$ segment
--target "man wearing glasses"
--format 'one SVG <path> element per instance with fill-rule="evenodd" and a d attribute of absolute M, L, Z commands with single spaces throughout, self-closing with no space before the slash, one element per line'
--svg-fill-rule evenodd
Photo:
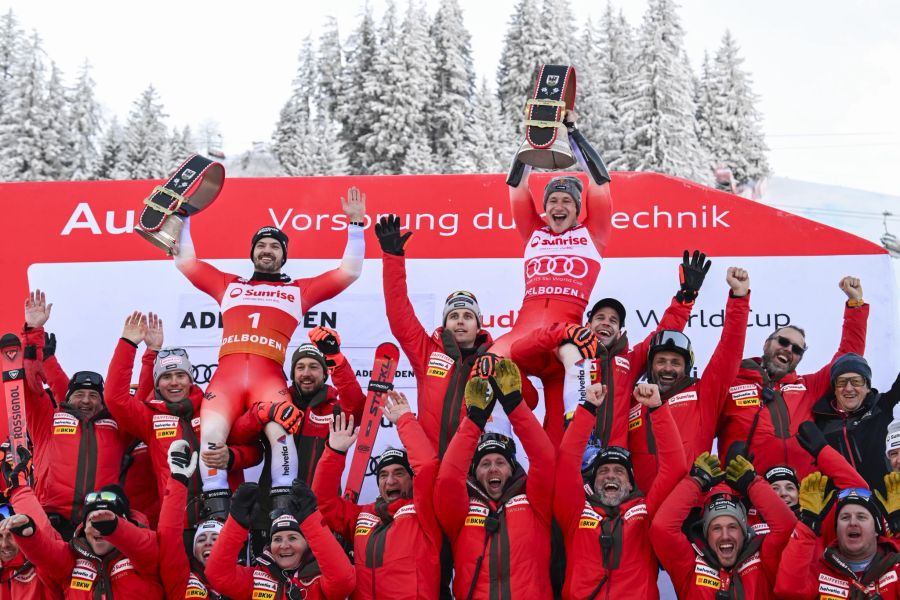
<path fill-rule="evenodd" d="M 813 406 L 813 417 L 817 426 L 821 429 L 828 444 L 840 452 L 865 480 L 870 488 L 885 491 L 883 477 L 891 471 L 882 440 L 886 438 L 893 415 L 893 409 L 900 399 L 900 378 L 888 392 L 881 393 L 871 387 L 872 372 L 864 357 L 849 352 L 833 363 L 830 372 L 831 389 Z"/>
<path fill-rule="evenodd" d="M 864 354 L 867 322 L 869 307 L 864 301 L 860 280 L 850 276 L 842 278 L 838 285 L 847 297 L 840 345 L 831 363 L 809 375 L 798 375 L 795 370 L 807 348 L 804 331 L 797 326 L 789 325 L 776 330 L 765 341 L 762 357 L 746 359 L 742 362 L 736 379 L 728 390 L 719 419 L 718 448 L 727 449 L 736 441 L 746 442 L 755 465 L 762 473 L 777 464 L 796 465 L 800 479 L 813 470 L 808 456 L 795 437 L 801 422 L 808 420 L 813 406 L 829 389 L 831 364 L 839 357 L 849 352 Z"/>

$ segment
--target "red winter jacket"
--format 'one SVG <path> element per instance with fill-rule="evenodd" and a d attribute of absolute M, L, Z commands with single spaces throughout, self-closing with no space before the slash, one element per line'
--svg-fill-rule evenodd
<path fill-rule="evenodd" d="M 209 585 L 202 566 L 186 551 L 184 537 L 185 508 L 188 502 L 188 493 L 187 486 L 170 477 L 166 487 L 157 530 L 160 560 L 160 574 L 167 600 L 180 600 L 194 598 L 222 598 Z M 237 557 L 238 551 L 232 552 L 232 558 Z M 243 541 L 247 541 L 245 533 Z"/>
<path fill-rule="evenodd" d="M 418 320 L 408 296 L 406 277 L 405 257 L 384 253 L 383 258 L 383 282 L 386 310 L 391 331 L 412 366 L 417 384 L 417 413 L 423 429 L 441 458 L 465 414 L 464 389 L 476 358 L 491 347 L 494 341 L 486 330 L 480 330 L 477 335 L 475 351 L 464 357 L 451 332 L 440 327 L 430 336 Z"/>
<path fill-rule="evenodd" d="M 642 341 L 629 350 L 627 336 L 623 335 L 608 349 L 601 348 L 602 355 L 591 361 L 591 382 L 603 382 L 608 388 L 608 397 L 613 400 L 602 405 L 596 418 L 595 435 L 602 440 L 608 440 L 608 445 L 628 447 L 628 412 L 635 383 L 646 372 L 649 346 L 652 337 L 660 330 L 683 330 L 688 321 L 693 304 L 681 304 L 674 297 L 655 330 Z M 535 331 L 514 343 L 510 351 L 510 357 L 525 372 L 540 372 L 550 360 L 558 362 L 556 351 L 565 338 L 565 330 L 571 324 L 558 323 Z M 558 446 L 563 434 L 563 414 L 562 397 L 557 394 L 545 394 L 546 412 L 544 425 L 552 442 Z"/>
<path fill-rule="evenodd" d="M 293 436 L 297 450 L 299 464 L 297 477 L 311 486 L 317 464 L 325 448 L 335 407 L 338 406 L 343 412 L 353 415 L 355 424 L 361 423 L 366 397 L 361 388 L 351 365 L 345 360 L 331 369 L 330 374 L 333 385 L 326 385 L 309 400 L 301 398 L 296 385 L 289 386 L 292 402 L 304 411 L 298 432 Z M 247 441 L 248 436 L 257 440 L 263 433 L 264 425 L 256 420 L 247 427 L 232 434 L 230 439 L 236 443 Z M 270 452 L 264 458 L 267 465 L 263 468 L 259 483 L 262 488 L 271 488 L 271 478 L 268 463 L 271 459 Z"/>
<path fill-rule="evenodd" d="M 315 559 L 306 563 L 287 579 L 267 550 L 256 560 L 256 566 L 243 566 L 236 564 L 235 558 L 248 538 L 248 531 L 229 516 L 208 560 L 206 570 L 210 583 L 224 595 L 235 599 L 248 598 L 271 600 L 286 600 L 290 598 L 302 598 L 306 600 L 343 600 L 353 591 L 356 584 L 354 569 L 339 543 L 327 527 L 321 514 L 317 511 L 304 520 L 299 527 Z M 300 592 L 298 596 L 288 595 L 291 585 Z"/>
<path fill-rule="evenodd" d="M 105 402 L 110 412 L 123 429 L 146 444 L 149 450 L 155 478 L 152 484 L 156 486 L 158 497 L 162 499 L 170 473 L 168 462 L 168 448 L 175 440 L 187 440 L 193 451 L 199 451 L 200 421 L 200 405 L 203 399 L 203 391 L 197 385 L 192 385 L 189 394 L 191 404 L 189 413 L 180 413 L 184 406 L 167 403 L 151 389 L 145 401 L 140 401 L 129 393 L 136 348 L 134 344 L 123 338 L 119 338 L 105 381 Z M 229 473 L 229 482 L 233 490 L 243 481 L 243 469 L 258 464 L 262 457 L 260 443 L 235 444 L 229 438 L 229 448 L 235 457 Z M 234 436 L 241 435 L 250 440 L 254 437 L 243 433 L 258 428 L 258 418 L 248 410 L 233 425 Z M 191 480 L 190 498 L 199 498 L 202 487 L 198 468 Z M 198 517 L 199 503 L 193 501 L 186 516 L 193 525 Z M 149 350 L 143 356 L 142 381 L 144 371 L 149 363 L 151 371 L 156 352 Z"/>
<path fill-rule="evenodd" d="M 467 597 L 475 575 L 476 564 L 483 555 L 473 598 L 552 598 L 549 571 L 553 489 L 555 473 L 555 452 L 552 444 L 529 408 L 522 401 L 509 416 L 514 431 L 521 441 L 529 461 L 528 475 L 518 466 L 499 501 L 491 500 L 468 475 L 481 431 L 468 417 L 464 418 L 442 461 L 435 489 L 435 507 L 440 523 L 452 546 L 455 570 L 453 588 L 456 597 L 462 599 Z M 490 515 L 499 520 L 499 527 L 492 535 L 486 531 L 485 522 Z"/>
<path fill-rule="evenodd" d="M 158 522 L 161 502 L 151 455 L 148 446 L 139 440 L 134 440 L 126 451 L 122 467 L 124 473 L 120 472 L 120 484 L 124 474 L 124 483 L 123 487 L 131 507 L 146 516 L 151 529 L 155 529 Z"/>
<path fill-rule="evenodd" d="M 760 415 L 750 445 L 754 465 L 760 474 L 777 464 L 788 464 L 794 467 L 800 480 L 814 470 L 809 456 L 797 443 L 795 436 L 801 423 L 812 418 L 811 410 L 814 404 L 830 387 L 830 363 L 813 374 L 801 375 L 791 372 L 773 384 L 774 400 L 766 404 L 762 401 L 764 382 L 759 358 L 742 361 L 740 371 L 729 389 L 719 418 L 718 431 L 718 446 L 723 454 L 736 441 L 747 441 L 755 418 Z M 869 305 L 853 308 L 845 307 L 841 342 L 832 362 L 848 351 L 864 355 Z"/>
<path fill-rule="evenodd" d="M 384 598 L 395 600 L 439 598 L 440 573 L 439 556 L 442 538 L 435 514 L 433 499 L 438 463 L 433 447 L 413 414 L 408 412 L 397 421 L 398 436 L 407 450 L 413 473 L 413 497 L 386 504 L 380 498 L 374 503 L 358 505 L 338 496 L 346 456 L 327 447 L 317 468 L 312 487 L 329 527 L 346 539 L 353 540 L 356 581 L 355 600 L 372 600 Z"/>
<path fill-rule="evenodd" d="M 78 411 L 70 410 L 63 404 L 55 410 L 50 398 L 37 382 L 29 381 L 25 387 L 26 421 L 34 446 L 34 461 L 35 491 L 45 511 L 58 513 L 67 519 L 79 518 L 86 493 L 100 488 L 104 485 L 118 483 L 122 458 L 133 438 L 117 423 L 105 409 L 89 420 L 84 420 Z M 44 331 L 42 327 L 26 331 L 26 345 L 35 345 L 42 352 Z M 31 371 L 28 364 L 33 359 L 26 359 L 26 374 Z"/>
<path fill-rule="evenodd" d="M 99 598 L 108 598 L 116 600 L 148 600 L 152 598 L 163 598 L 163 589 L 158 580 L 159 555 L 155 532 L 139 527 L 126 519 L 118 518 L 118 524 L 114 532 L 105 538 L 116 548 L 103 557 L 96 556 L 85 539 L 80 527 L 72 542 L 64 542 L 51 527 L 38 524 L 47 518 L 39 508 L 28 514 L 36 522 L 35 533 L 29 537 L 16 536 L 16 540 L 24 553 L 48 579 L 64 591 L 63 597 L 69 600 L 95 600 Z"/>
<path fill-rule="evenodd" d="M 876 555 L 863 577 L 859 577 L 835 554 L 837 550 L 836 543 L 831 545 L 826 552 L 822 551 L 821 542 L 810 528 L 802 522 L 798 522 L 782 556 L 781 567 L 778 571 L 775 592 L 778 598 L 786 600 L 843 599 L 860 600 L 876 597 L 885 600 L 900 599 L 900 565 L 894 544 L 886 538 L 880 538 Z M 863 587 L 866 591 L 862 594 L 857 586 Z"/>
<path fill-rule="evenodd" d="M 45 572 L 36 568 L 33 562 L 27 559 L 22 549 L 9 563 L 3 563 L 0 573 L 0 600 L 53 600 L 62 597 L 62 589 L 46 576 Z M 17 513 L 32 515 L 37 527 L 45 529 L 58 537 L 42 509 L 31 487 L 22 486 L 13 489 L 9 496 L 10 502 Z"/>
<path fill-rule="evenodd" d="M 716 562 L 712 550 L 708 548 L 699 530 L 692 531 L 690 537 L 681 530 L 692 508 L 700 505 L 704 495 L 696 481 L 689 476 L 681 481 L 659 510 L 651 527 L 652 544 L 663 567 L 668 571 L 679 597 L 692 600 L 715 599 L 717 591 L 727 585 L 736 600 L 763 600 L 774 598 L 772 592 L 782 552 L 797 518 L 765 480 L 758 476 L 749 486 L 750 500 L 770 524 L 770 532 L 762 539 L 747 537 L 736 564 L 730 569 L 721 568 Z M 743 595 L 735 595 L 738 577 L 743 590 Z"/>
<path fill-rule="evenodd" d="M 749 315 L 749 293 L 742 297 L 728 297 L 724 324 L 719 342 L 699 380 L 691 378 L 683 383 L 687 386 L 668 393 L 664 396 L 681 437 L 687 464 L 691 464 L 698 455 L 711 449 L 719 412 L 728 390 L 738 371 L 744 347 L 747 320 Z M 628 430 L 628 446 L 631 453 L 638 487 L 642 490 L 649 490 L 659 468 L 658 449 L 662 446 L 657 439 L 652 422 L 655 412 L 648 420 L 646 407 L 632 400 L 629 411 Z"/>
<path fill-rule="evenodd" d="M 658 508 L 688 471 L 677 430 L 671 416 L 672 409 L 664 404 L 653 412 L 661 451 L 660 472 L 646 496 L 637 488 L 619 507 L 610 508 L 600 503 L 592 488 L 592 482 L 583 482 L 581 472 L 582 456 L 596 417 L 582 406 L 578 408 L 560 446 L 554 495 L 554 515 L 565 536 L 567 566 L 563 598 L 575 600 L 590 598 L 613 600 L 629 597 L 651 600 L 659 597 L 657 585 L 658 563 L 650 543 L 650 523 Z M 610 535 L 614 543 L 607 554 L 600 543 L 601 535 Z"/>

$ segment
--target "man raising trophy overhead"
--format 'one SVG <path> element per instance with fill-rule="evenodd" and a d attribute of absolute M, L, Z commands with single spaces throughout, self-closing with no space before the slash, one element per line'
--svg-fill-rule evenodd
<path fill-rule="evenodd" d="M 527 101 L 526 140 L 515 156 L 508 178 L 511 209 L 517 229 L 525 244 L 524 255 L 525 296 L 516 321 L 511 330 L 497 340 L 491 349 L 492 354 L 512 357 L 529 374 L 542 378 L 547 406 L 544 425 L 556 445 L 562 437 L 563 421 L 562 398 L 564 367 L 568 373 L 582 360 L 597 355 L 597 340 L 589 329 L 578 326 L 570 327 L 563 343 L 553 356 L 537 356 L 523 361 L 513 351 L 513 343 L 538 329 L 558 323 L 580 324 L 590 295 L 599 274 L 601 258 L 608 241 L 612 203 L 609 174 L 599 155 L 577 128 L 574 107 L 575 74 L 571 66 L 541 65 L 532 98 Z M 586 191 L 581 178 L 571 175 L 555 177 L 548 182 L 543 191 L 544 218 L 536 209 L 528 183 L 531 166 L 554 168 L 575 163 L 588 175 Z M 505 429 L 503 416 L 495 414 L 499 429 Z M 482 371 L 491 369 L 488 360 L 479 363 Z M 566 413 L 574 411 L 575 406 L 566 407 Z"/>

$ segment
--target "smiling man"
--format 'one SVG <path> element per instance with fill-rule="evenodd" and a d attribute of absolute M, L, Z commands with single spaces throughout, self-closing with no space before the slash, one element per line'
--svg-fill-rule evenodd
<path fill-rule="evenodd" d="M 797 375 L 796 369 L 807 349 L 805 331 L 793 324 L 775 330 L 764 342 L 762 357 L 745 359 L 724 400 L 717 433 L 720 448 L 730 448 L 734 442 L 742 441 L 746 443 L 757 467 L 763 472 L 778 464 L 788 464 L 794 466 L 800 479 L 814 470 L 811 460 L 794 438 L 800 423 L 810 418 L 813 405 L 829 390 L 831 364 L 841 356 L 849 352 L 864 354 L 869 305 L 864 302 L 860 280 L 850 276 L 840 279 L 839 287 L 848 299 L 845 306 L 841 341 L 831 363 L 808 375 Z"/>
<path fill-rule="evenodd" d="M 822 430 L 829 445 L 841 453 L 862 476 L 870 488 L 884 491 L 883 476 L 892 470 L 882 440 L 886 439 L 894 408 L 900 399 L 900 377 L 888 392 L 881 393 L 871 387 L 872 371 L 866 360 L 855 353 L 848 353 L 832 363 L 830 372 L 831 388 L 813 407 L 813 417 L 817 426 Z"/>

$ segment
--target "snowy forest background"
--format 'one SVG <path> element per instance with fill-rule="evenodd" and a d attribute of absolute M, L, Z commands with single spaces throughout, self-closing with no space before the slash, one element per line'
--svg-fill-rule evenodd
<path fill-rule="evenodd" d="M 576 67 L 579 126 L 599 150 L 611 170 L 657 171 L 712 185 L 716 169 L 729 168 L 737 186 L 760 180 L 770 174 L 761 120 L 749 74 L 743 68 L 737 41 L 725 30 L 719 48 L 705 54 L 699 73 L 693 71 L 685 51 L 684 36 L 674 0 L 652 0 L 640 24 L 632 25 L 608 3 L 598 21 L 574 16 L 568 0 L 520 0 L 507 24 L 495 81 L 476 80 L 469 33 L 457 0 L 443 0 L 432 16 L 418 0 L 410 0 L 403 10 L 390 1 L 378 22 L 368 7 L 346 37 L 332 18 L 315 38 L 302 39 L 292 95 L 286 99 L 271 139 L 228 161 L 232 175 L 277 176 L 504 172 L 523 137 L 524 103 L 534 83 L 536 65 L 543 63 L 572 64 Z M 42 48 L 39 31 L 27 32 L 11 10 L 0 18 L 0 181 L 163 178 L 191 152 L 218 154 L 222 141 L 215 122 L 190 125 L 168 123 L 164 103 L 150 83 L 125 118 L 105 113 L 95 91 L 88 60 L 70 82 Z"/>

